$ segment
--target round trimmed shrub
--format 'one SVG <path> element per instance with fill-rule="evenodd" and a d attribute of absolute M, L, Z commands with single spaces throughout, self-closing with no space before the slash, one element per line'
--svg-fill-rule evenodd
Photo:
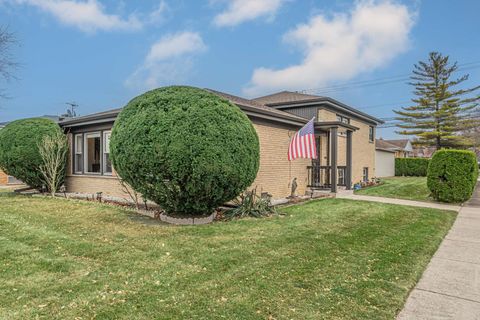
<path fill-rule="evenodd" d="M 464 202 L 470 198 L 474 190 L 477 181 L 478 173 L 478 166 L 475 154 L 473 152 L 464 150 L 438 150 L 433 156 L 428 166 L 427 183 L 428 187 L 432 193 L 433 197 L 437 200 L 445 202 Z"/>
<path fill-rule="evenodd" d="M 239 108 L 228 101 L 210 92 L 201 89 L 190 87 L 173 86 L 156 89 L 145 93 L 131 100 L 119 115 L 112 130 L 110 145 L 112 159 L 115 169 L 121 178 L 147 199 L 155 202 L 170 214 L 191 215 L 210 214 L 218 206 L 234 198 L 254 182 L 259 166 L 259 143 L 257 134 L 251 122 Z"/>
<path fill-rule="evenodd" d="M 39 153 L 38 145 L 46 135 L 53 136 L 59 133 L 63 133 L 58 125 L 51 120 L 42 118 L 30 118 L 13 121 L 0 130 L 0 168 L 8 174 L 16 178 L 21 180 L 28 185 L 35 188 L 40 188 L 45 184 L 43 176 L 40 170 L 40 166 L 44 163 Z"/>

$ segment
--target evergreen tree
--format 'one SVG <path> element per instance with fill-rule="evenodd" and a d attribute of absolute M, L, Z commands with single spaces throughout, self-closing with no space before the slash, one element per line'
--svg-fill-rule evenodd
<path fill-rule="evenodd" d="M 414 105 L 407 107 L 403 107 L 399 110 L 394 110 L 400 122 L 397 126 L 402 130 L 397 131 L 398 135 L 416 135 L 415 145 L 434 146 L 438 149 L 445 148 L 464 148 L 472 145 L 471 139 L 461 133 L 467 129 L 477 127 L 480 123 L 478 117 L 474 115 L 478 110 L 480 95 L 474 96 L 474 92 L 480 88 L 480 85 L 466 90 L 458 87 L 469 78 L 467 74 L 453 80 L 453 75 L 458 69 L 457 63 L 449 64 L 449 57 L 436 52 L 430 52 L 428 62 L 421 61 L 414 65 L 413 75 L 409 84 L 415 87 L 413 92 L 416 98 L 412 99 Z"/>

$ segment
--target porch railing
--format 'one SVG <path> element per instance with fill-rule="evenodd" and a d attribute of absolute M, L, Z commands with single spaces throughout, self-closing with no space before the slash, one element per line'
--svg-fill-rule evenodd
<path fill-rule="evenodd" d="M 330 188 L 331 186 L 331 166 L 312 165 L 307 167 L 308 173 L 308 181 L 307 186 L 311 188 L 319 188 L 317 189 Z M 337 186 L 345 186 L 346 166 L 337 166 Z"/>

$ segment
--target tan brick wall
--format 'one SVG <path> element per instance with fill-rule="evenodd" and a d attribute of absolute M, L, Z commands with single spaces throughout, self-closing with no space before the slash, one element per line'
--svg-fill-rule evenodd
<path fill-rule="evenodd" d="M 320 108 L 318 111 L 317 121 L 319 122 L 326 121 L 336 121 L 336 113 L 325 109 Z"/>
<path fill-rule="evenodd" d="M 92 194 L 97 192 L 101 192 L 105 195 L 113 196 L 116 197 L 129 198 L 128 194 L 124 192 L 121 185 L 116 177 L 100 176 L 78 175 L 69 175 L 66 180 L 66 184 L 67 192 L 72 192 Z"/>
<path fill-rule="evenodd" d="M 257 191 L 263 191 L 271 194 L 274 199 L 284 198 L 290 195 L 291 191 L 291 182 L 296 176 L 298 187 L 296 193 L 299 195 L 304 195 L 306 190 L 307 180 L 307 166 L 311 164 L 311 160 L 307 159 L 300 159 L 290 162 L 288 160 L 287 153 L 291 137 L 295 134 L 296 130 L 292 129 L 271 126 L 259 123 L 254 121 L 254 126 L 260 139 L 260 167 L 256 178 L 252 186 L 257 186 Z"/>
<path fill-rule="evenodd" d="M 369 178 L 375 177 L 375 143 L 369 141 L 369 124 L 352 119 L 351 122 L 352 125 L 357 127 L 360 129 L 353 133 L 352 142 L 352 182 L 356 183 L 362 180 L 364 166 L 369 168 Z"/>
<path fill-rule="evenodd" d="M 287 128 L 275 125 L 266 124 L 265 122 L 259 122 L 254 120 L 254 126 L 260 139 L 260 167 L 256 178 L 251 188 L 256 186 L 258 192 L 267 192 L 271 194 L 275 200 L 289 196 L 291 192 L 291 186 L 290 184 L 294 177 L 297 177 L 297 194 L 301 195 L 305 194 L 307 181 L 307 167 L 312 161 L 305 159 L 300 159 L 296 160 L 291 163 L 288 161 L 287 154 L 290 138 L 298 129 L 292 128 Z M 72 153 L 70 150 L 70 154 L 67 171 L 66 187 L 68 192 L 91 193 L 102 192 L 106 195 L 122 197 L 129 197 L 126 193 L 122 191 L 121 186 L 113 173 L 113 177 L 100 176 L 72 175 L 72 167 L 71 163 Z M 72 135 L 69 133 L 68 138 L 70 145 L 72 145 Z"/>

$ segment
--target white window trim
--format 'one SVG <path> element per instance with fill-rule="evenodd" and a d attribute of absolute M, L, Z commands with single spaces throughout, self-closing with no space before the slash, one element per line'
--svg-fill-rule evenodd
<path fill-rule="evenodd" d="M 109 149 L 107 153 L 107 141 L 106 137 L 109 136 L 109 140 L 111 136 L 111 131 L 105 131 L 103 132 L 102 153 L 102 164 L 103 174 L 108 176 L 111 175 L 112 175 L 113 168 L 112 167 L 112 171 L 108 172 L 107 171 L 107 167 L 106 154 L 109 154 L 110 156 L 110 151 Z M 108 144 L 108 150 L 109 148 L 109 142 Z"/>
<path fill-rule="evenodd" d="M 75 134 L 74 137 L 75 150 L 74 151 L 74 157 L 73 162 L 74 160 L 74 173 L 77 174 L 82 174 L 83 172 L 83 170 L 78 171 L 77 168 L 77 155 L 81 155 L 82 163 L 84 159 L 83 155 L 84 143 L 83 138 L 83 134 Z M 80 137 L 81 144 L 78 144 L 78 137 Z M 78 148 L 80 145 L 81 150 L 82 151 L 78 152 Z M 83 162 L 82 165 L 82 170 L 84 164 Z"/>
<path fill-rule="evenodd" d="M 95 138 L 99 137 L 101 142 L 102 136 L 102 135 L 100 131 L 96 131 L 94 132 L 89 132 L 84 134 L 83 144 L 84 158 L 84 165 L 83 169 L 85 174 L 94 175 L 100 175 L 103 173 L 101 172 L 102 166 L 102 161 L 100 158 L 100 172 L 89 172 L 88 169 L 88 147 L 87 140 L 89 136 Z M 99 147 L 102 148 L 102 146 Z"/>

